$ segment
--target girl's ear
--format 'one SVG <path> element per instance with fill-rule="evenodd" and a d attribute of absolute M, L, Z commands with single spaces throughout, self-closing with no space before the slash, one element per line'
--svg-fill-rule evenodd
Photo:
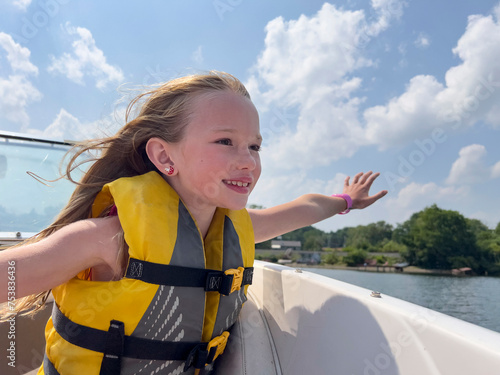
<path fill-rule="evenodd" d="M 146 152 L 150 160 L 156 167 L 159 171 L 165 174 L 168 169 L 174 165 L 169 152 L 170 145 L 165 141 L 159 138 L 152 138 L 147 141 L 146 147 Z M 170 172 L 169 176 L 173 174 Z"/>

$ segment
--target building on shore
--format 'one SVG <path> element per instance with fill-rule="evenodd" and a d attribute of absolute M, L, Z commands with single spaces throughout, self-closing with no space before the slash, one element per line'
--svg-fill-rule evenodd
<path fill-rule="evenodd" d="M 272 240 L 271 243 L 271 248 L 274 250 L 289 250 L 287 249 L 296 250 L 301 250 L 301 241 L 278 240 Z"/>

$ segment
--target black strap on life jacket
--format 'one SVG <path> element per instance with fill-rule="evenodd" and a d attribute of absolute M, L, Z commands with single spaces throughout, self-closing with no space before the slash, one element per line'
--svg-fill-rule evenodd
<path fill-rule="evenodd" d="M 43 373 L 46 375 L 60 375 L 59 373 L 51 362 L 48 358 L 46 353 L 44 354 L 43 363 Z"/>
<path fill-rule="evenodd" d="M 143 281 L 152 284 L 161 285 L 191 287 L 203 287 L 205 291 L 216 291 L 224 295 L 229 295 L 232 291 L 237 290 L 244 286 L 252 284 L 253 274 L 253 267 L 241 268 L 242 272 L 235 270 L 220 271 L 161 264 L 130 258 L 125 277 Z"/>
<path fill-rule="evenodd" d="M 119 375 L 121 370 L 121 358 L 124 357 L 147 360 L 180 361 L 185 361 L 185 371 L 192 366 L 199 369 L 204 368 L 207 364 L 211 364 L 224 350 L 228 334 L 222 339 L 218 337 L 213 339 L 210 343 L 192 342 L 179 342 L 154 340 L 124 335 L 124 327 L 122 322 L 112 320 L 108 332 L 79 324 L 72 321 L 61 312 L 55 302 L 52 313 L 52 322 L 55 330 L 63 339 L 74 345 L 104 354 L 101 366 L 100 375 Z M 44 364 L 44 370 L 48 369 L 47 375 L 57 374 L 54 365 Z"/>

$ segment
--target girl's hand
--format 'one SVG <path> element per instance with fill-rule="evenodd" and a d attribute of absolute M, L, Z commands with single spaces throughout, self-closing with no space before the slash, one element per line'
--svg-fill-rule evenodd
<path fill-rule="evenodd" d="M 381 174 L 379 173 L 372 174 L 374 172 L 370 171 L 366 173 L 361 172 L 355 175 L 352 181 L 352 184 L 349 184 L 350 177 L 349 176 L 345 178 L 343 193 L 347 194 L 351 197 L 352 201 L 352 209 L 362 209 L 369 206 L 387 194 L 387 190 L 383 190 L 374 195 L 369 196 L 369 191 L 373 182 Z"/>

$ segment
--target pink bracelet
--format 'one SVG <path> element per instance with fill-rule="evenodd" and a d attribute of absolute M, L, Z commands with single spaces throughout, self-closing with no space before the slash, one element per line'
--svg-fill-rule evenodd
<path fill-rule="evenodd" d="M 341 214 L 345 214 L 349 213 L 351 208 L 352 208 L 352 201 L 351 197 L 347 194 L 333 194 L 332 197 L 340 197 L 344 199 L 346 201 L 347 205 L 347 209 L 345 211 L 338 213 Z"/>

